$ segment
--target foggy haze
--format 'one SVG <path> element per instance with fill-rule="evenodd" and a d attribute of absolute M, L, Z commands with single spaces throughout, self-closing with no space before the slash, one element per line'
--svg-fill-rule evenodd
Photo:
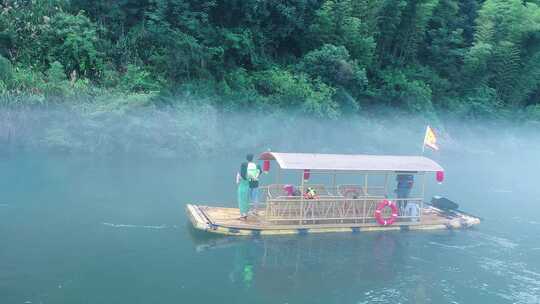
<path fill-rule="evenodd" d="M 121 114 L 89 113 L 59 106 L 39 109 L 14 109 L 0 111 L 0 184 L 3 190 L 0 206 L 0 282 L 0 293 L 7 303 L 67 303 L 71 299 L 105 303 L 153 302 L 159 292 L 159 299 L 194 302 L 204 293 L 208 301 L 238 302 L 239 294 L 244 301 L 266 303 L 368 303 L 372 301 L 420 303 L 538 303 L 540 286 L 540 224 L 538 174 L 540 167 L 540 137 L 536 123 L 489 121 L 458 121 L 443 117 L 436 121 L 417 116 L 389 112 L 331 120 L 309 119 L 293 113 L 221 113 L 214 108 L 197 106 L 164 110 L 144 108 Z M 446 181 L 440 185 L 429 174 L 426 201 L 433 195 L 443 195 L 459 203 L 462 210 L 481 217 L 483 222 L 475 229 L 462 231 L 344 235 L 339 234 L 257 239 L 215 238 L 194 233 L 183 211 L 185 203 L 198 203 L 213 206 L 236 207 L 235 175 L 246 154 L 267 151 L 420 155 L 426 124 L 432 125 L 439 134 L 440 152 L 427 151 L 423 154 L 440 163 L 445 168 Z M 253 280 L 248 284 L 245 280 L 245 269 L 251 269 Z M 272 183 L 271 178 L 263 177 L 263 184 Z"/>
<path fill-rule="evenodd" d="M 29 108 L 17 107 L 3 109 L 0 113 L 0 143 L 3 150 L 22 148 L 30 150 L 45 150 L 76 153 L 89 153 L 103 155 L 125 153 L 155 157 L 183 158 L 216 156 L 225 153 L 243 153 L 247 151 L 261 152 L 270 149 L 277 151 L 382 154 L 420 154 L 426 124 L 436 128 L 443 149 L 432 157 L 464 153 L 492 154 L 501 149 L 506 153 L 538 151 L 540 123 L 502 120 L 459 120 L 443 116 L 437 117 L 427 117 L 386 109 L 376 114 L 352 115 L 333 120 L 327 119 L 307 118 L 301 114 L 267 110 L 267 114 L 251 112 L 237 113 L 222 112 L 210 106 L 193 103 L 172 107 L 155 108 L 151 107 L 131 108 L 114 112 L 102 111 L 96 106 L 92 110 L 62 105 Z"/>

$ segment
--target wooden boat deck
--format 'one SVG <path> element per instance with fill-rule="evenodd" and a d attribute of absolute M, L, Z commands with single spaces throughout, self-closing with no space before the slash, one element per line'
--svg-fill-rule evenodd
<path fill-rule="evenodd" d="M 431 207 L 424 208 L 421 220 L 420 222 L 402 222 L 389 226 L 381 226 L 374 222 L 362 223 L 364 222 L 332 223 L 314 223 L 309 221 L 305 221 L 301 223 L 298 221 L 286 224 L 278 224 L 271 222 L 265 220 L 264 211 L 259 211 L 257 215 L 252 215 L 248 216 L 247 220 L 240 220 L 239 208 L 214 207 L 194 205 L 186 205 L 186 211 L 195 228 L 216 233 L 232 235 L 289 234 L 296 234 L 320 232 L 351 232 L 391 230 L 418 230 L 441 229 L 453 229 L 466 228 L 474 225 L 479 224 L 480 220 L 474 217 L 457 212 L 447 213 L 435 208 Z"/>

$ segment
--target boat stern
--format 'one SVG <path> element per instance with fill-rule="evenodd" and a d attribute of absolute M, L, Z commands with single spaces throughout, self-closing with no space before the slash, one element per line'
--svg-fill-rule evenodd
<path fill-rule="evenodd" d="M 480 224 L 481 220 L 478 218 L 474 216 L 466 214 L 455 212 L 458 214 L 457 215 L 454 219 L 450 220 L 449 224 L 450 228 L 455 229 L 460 229 L 469 228 Z"/>

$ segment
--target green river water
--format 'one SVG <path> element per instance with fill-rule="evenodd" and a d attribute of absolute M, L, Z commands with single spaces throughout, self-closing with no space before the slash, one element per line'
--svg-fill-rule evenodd
<path fill-rule="evenodd" d="M 102 157 L 63 155 L 44 153 L 8 153 L 0 155 L 0 304 L 95 303 L 482 303 L 540 303 L 540 229 L 538 160 L 532 160 L 538 151 L 502 155 L 497 152 L 473 151 L 457 156 L 438 159 L 446 169 L 446 182 L 432 190 L 459 202 L 464 210 L 482 217 L 484 221 L 477 229 L 462 231 L 331 234 L 257 238 L 232 238 L 211 236 L 193 231 L 184 212 L 184 204 L 194 202 L 233 206 L 235 197 L 234 178 L 241 156 L 216 159 L 181 160 L 120 157 Z"/>

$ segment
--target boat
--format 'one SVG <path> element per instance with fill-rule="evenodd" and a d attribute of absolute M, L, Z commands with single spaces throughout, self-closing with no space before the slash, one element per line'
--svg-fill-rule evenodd
<path fill-rule="evenodd" d="M 258 157 L 263 163 L 263 180 L 272 178 L 274 183 L 260 187 L 261 205 L 252 207 L 254 212 L 245 219 L 241 219 L 239 210 L 234 202 L 227 206 L 216 206 L 205 204 L 186 204 L 186 213 L 195 229 L 218 234 L 244 236 L 281 235 L 340 232 L 345 233 L 359 233 L 371 231 L 395 231 L 457 229 L 465 229 L 480 224 L 480 218 L 457 209 L 457 203 L 445 208 L 425 201 L 426 187 L 434 182 L 429 183 L 428 177 L 435 177 L 436 182 L 441 183 L 445 180 L 444 169 L 432 159 L 421 156 L 360 155 L 264 152 Z M 299 180 L 298 184 L 286 182 Z M 276 170 L 269 170 L 275 166 Z"/>

